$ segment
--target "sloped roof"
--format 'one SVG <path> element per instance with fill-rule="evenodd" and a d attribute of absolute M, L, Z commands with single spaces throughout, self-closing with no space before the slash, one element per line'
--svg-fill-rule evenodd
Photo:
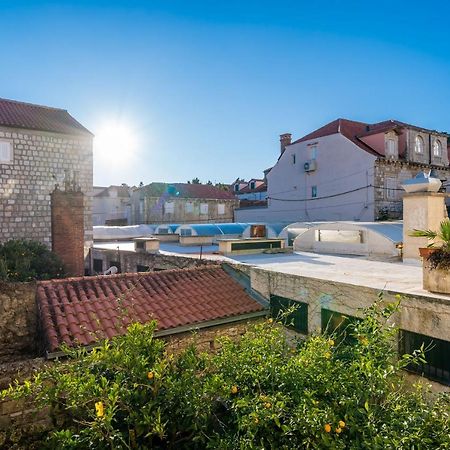
<path fill-rule="evenodd" d="M 39 282 L 37 286 L 37 299 L 41 323 L 48 352 L 54 352 L 64 343 L 71 347 L 92 344 L 101 339 L 110 338 L 125 333 L 128 326 L 133 322 L 146 323 L 154 319 L 158 320 L 158 330 L 174 330 L 178 327 L 199 324 L 216 319 L 224 319 L 249 313 L 264 312 L 263 306 L 254 300 L 237 281 L 229 275 L 219 265 L 200 268 L 172 270 L 154 272 L 112 275 L 106 276 L 72 278 Z"/>
<path fill-rule="evenodd" d="M 159 197 L 166 193 L 170 196 L 181 198 L 212 199 L 234 200 L 235 198 L 233 193 L 216 187 L 211 185 L 201 184 L 177 183 L 162 183 L 154 182 L 140 188 L 139 189 L 148 196 L 153 197 Z"/>
<path fill-rule="evenodd" d="M 360 139 L 360 138 L 374 134 L 381 133 L 391 130 L 399 130 L 402 128 L 411 128 L 426 132 L 438 133 L 447 136 L 449 135 L 444 132 L 440 132 L 423 128 L 395 120 L 389 120 L 371 124 L 339 118 L 310 133 L 295 141 L 290 145 L 323 137 L 339 133 L 351 141 L 356 145 L 367 152 L 376 156 L 384 156 L 384 154 L 378 152 Z"/>
<path fill-rule="evenodd" d="M 295 141 L 290 145 L 339 133 L 367 152 L 375 156 L 383 156 L 362 141 L 357 137 L 367 132 L 368 123 L 366 123 L 339 118 Z"/>
<path fill-rule="evenodd" d="M 5 99 L 0 98 L 0 126 L 52 132 L 57 133 L 73 135 L 86 135 L 93 136 L 93 134 L 71 116 L 66 110 Z"/>
<path fill-rule="evenodd" d="M 237 194 L 241 194 L 259 192 L 263 192 L 267 191 L 267 183 L 263 182 L 262 184 L 258 186 L 253 189 L 250 188 L 250 182 L 248 185 L 237 192 L 235 193 Z M 259 181 L 264 181 L 262 180 L 256 180 Z"/>
<path fill-rule="evenodd" d="M 130 196 L 130 188 L 127 186 L 121 186 L 111 185 L 93 196 L 96 197 L 109 197 L 110 195 L 110 191 L 115 190 L 113 189 L 117 190 L 117 197 L 124 198 L 129 198 Z"/>

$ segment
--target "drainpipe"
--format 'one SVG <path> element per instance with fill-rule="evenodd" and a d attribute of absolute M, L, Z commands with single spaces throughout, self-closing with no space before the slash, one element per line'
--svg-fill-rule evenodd
<path fill-rule="evenodd" d="M 431 136 L 431 132 L 429 135 L 429 163 L 431 166 L 432 162 L 432 144 L 431 146 L 432 141 Z"/>

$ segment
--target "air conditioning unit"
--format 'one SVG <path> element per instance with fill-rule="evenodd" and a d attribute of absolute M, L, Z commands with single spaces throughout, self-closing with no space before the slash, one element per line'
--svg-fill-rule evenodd
<path fill-rule="evenodd" d="M 304 171 L 307 172 L 311 172 L 316 170 L 317 169 L 317 165 L 316 160 L 310 160 L 304 163 Z"/>

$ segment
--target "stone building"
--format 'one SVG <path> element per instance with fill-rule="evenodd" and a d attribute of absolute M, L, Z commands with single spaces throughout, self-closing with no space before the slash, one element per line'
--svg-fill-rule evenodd
<path fill-rule="evenodd" d="M 91 211 L 93 176 L 93 135 L 70 115 L 66 110 L 3 99 L 0 100 L 0 242 L 15 238 L 35 239 L 51 246 L 51 194 L 57 184 L 62 188 L 70 182 L 70 189 L 84 193 L 84 240 L 85 248 L 89 247 L 92 241 L 92 220 Z"/>
<path fill-rule="evenodd" d="M 129 225 L 130 221 L 130 199 L 132 188 L 124 184 L 118 186 L 112 185 L 108 187 L 102 187 L 94 186 L 94 192 L 92 209 L 93 223 L 94 226 L 109 225 L 122 226 Z"/>
<path fill-rule="evenodd" d="M 266 208 L 241 209 L 236 211 L 236 220 L 245 222 L 258 221 L 274 222 L 285 221 L 330 221 L 349 220 L 369 221 L 402 217 L 402 181 L 413 177 L 420 171 L 429 172 L 432 168 L 441 180 L 449 178 L 448 134 L 393 120 L 372 124 L 338 119 L 293 142 L 289 133 L 280 136 L 281 151 L 277 162 L 267 175 L 268 191 L 268 204 Z"/>
<path fill-rule="evenodd" d="M 234 210 L 239 202 L 232 193 L 211 185 L 183 183 L 152 183 L 134 190 L 131 196 L 131 214 L 132 224 L 153 223 L 153 224 L 172 223 L 180 224 L 185 223 L 234 222 Z"/>

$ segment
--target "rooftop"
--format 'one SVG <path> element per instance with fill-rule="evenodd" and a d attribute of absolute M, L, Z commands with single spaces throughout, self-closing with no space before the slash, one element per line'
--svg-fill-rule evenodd
<path fill-rule="evenodd" d="M 245 288 L 219 266 L 211 266 L 202 268 L 88 277 L 83 277 L 39 282 L 37 288 L 37 298 L 40 314 L 40 318 L 48 352 L 55 352 L 64 343 L 70 347 L 91 345 L 99 340 L 123 334 L 132 322 L 146 323 L 154 319 L 158 321 L 158 331 L 169 330 L 175 334 L 180 327 L 195 326 L 219 319 L 224 321 L 238 320 L 251 313 L 264 312 L 264 307 L 250 296 Z"/>
<path fill-rule="evenodd" d="M 0 98 L 0 126 L 51 132 L 72 135 L 84 135 L 93 136 L 92 133 L 83 126 L 70 115 L 67 110 L 10 100 Z"/>
<path fill-rule="evenodd" d="M 185 198 L 212 199 L 231 200 L 236 200 L 233 193 L 211 185 L 206 184 L 184 183 L 168 183 L 154 182 L 137 189 L 148 197 L 159 197 L 167 193 L 170 197 Z"/>

